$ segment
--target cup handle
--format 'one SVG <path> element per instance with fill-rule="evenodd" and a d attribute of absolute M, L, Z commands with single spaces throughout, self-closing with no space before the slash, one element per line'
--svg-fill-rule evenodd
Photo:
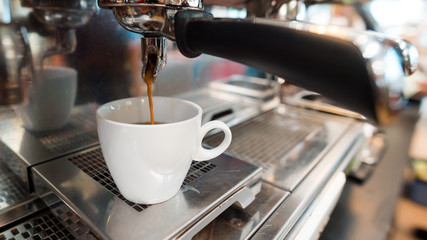
<path fill-rule="evenodd" d="M 231 142 L 232 136 L 230 128 L 223 122 L 215 120 L 206 123 L 202 126 L 200 131 L 199 136 L 197 143 L 198 144 L 193 155 L 193 161 L 200 161 L 209 160 L 218 156 L 224 152 L 229 146 Z M 202 146 L 202 141 L 204 137 L 209 131 L 215 129 L 220 129 L 225 133 L 225 137 L 220 145 L 212 149 L 207 149 Z"/>

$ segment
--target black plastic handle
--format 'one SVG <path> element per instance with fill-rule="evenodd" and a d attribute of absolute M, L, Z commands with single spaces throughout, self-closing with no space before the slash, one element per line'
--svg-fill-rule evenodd
<path fill-rule="evenodd" d="M 372 121 L 377 121 L 375 101 L 375 87 L 367 68 L 367 64 L 359 49 L 349 41 L 300 30 L 293 29 L 285 26 L 280 26 L 276 20 L 269 20 L 272 24 L 264 20 L 260 24 L 253 19 L 217 19 L 206 13 L 195 11 L 184 11 L 176 14 L 175 25 L 177 45 L 182 54 L 188 57 L 195 57 L 203 53 L 220 57 L 239 62 L 263 71 L 283 77 L 286 81 L 311 91 L 315 91 L 349 109 L 360 113 Z"/>

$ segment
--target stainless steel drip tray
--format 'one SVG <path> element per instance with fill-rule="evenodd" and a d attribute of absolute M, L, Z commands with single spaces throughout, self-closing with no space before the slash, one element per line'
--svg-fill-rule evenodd
<path fill-rule="evenodd" d="M 9 207 L 17 204 L 32 197 L 25 191 L 25 184 L 20 178 L 16 176 L 2 160 L 2 156 L 0 156 L 0 216 L 2 211 L 2 210 Z M 1 222 L 0 225 L 1 227 Z"/>
<path fill-rule="evenodd" d="M 23 122 L 11 109 L 0 111 L 0 140 L 24 162 L 28 166 L 32 166 L 40 163 L 72 152 L 81 150 L 94 145 L 98 144 L 98 140 L 96 124 L 96 117 L 95 112 L 98 105 L 93 103 L 77 106 L 72 109 L 67 125 L 59 129 L 47 131 L 34 131 L 26 130 L 23 126 Z"/>
<path fill-rule="evenodd" d="M 233 206 L 229 208 L 220 215 L 195 236 L 192 240 L 223 240 L 228 239 L 232 240 L 243 239 L 249 239 L 273 213 L 287 198 L 289 196 L 289 192 L 285 191 L 263 181 L 261 192 L 257 195 L 255 200 L 247 207 L 243 209 Z"/>
<path fill-rule="evenodd" d="M 353 133 L 348 130 L 357 125 L 361 129 L 360 124 L 353 120 L 348 118 L 339 117 L 308 110 L 282 105 L 272 110 L 264 113 L 231 128 L 233 136 L 233 140 L 226 152 L 232 156 L 236 157 L 252 164 L 263 167 L 263 179 L 287 191 L 293 191 L 296 187 L 309 173 L 326 155 L 346 135 L 350 134 L 352 138 L 356 139 L 360 135 L 360 131 Z M 221 133 L 205 138 L 204 143 L 209 146 L 216 146 L 223 140 L 223 134 Z M 351 143 L 343 148 L 339 150 L 344 152 L 353 145 Z"/>
<path fill-rule="evenodd" d="M 35 213 L 19 222 L 7 229 L 0 228 L 0 240 L 10 240 L 15 239 L 24 240 L 29 239 L 33 240 L 50 239 L 66 240 L 77 239 L 97 240 L 98 238 L 90 231 L 89 227 L 82 223 L 80 219 L 70 210 L 69 210 L 65 204 L 60 202 L 51 207 L 51 209 L 46 208 Z"/>
<path fill-rule="evenodd" d="M 226 155 L 222 155 L 215 159 L 204 162 L 193 162 L 192 166 L 179 193 L 171 199 L 163 203 L 152 205 L 135 204 L 124 199 L 116 187 L 106 166 L 99 146 L 78 153 L 41 164 L 32 168 L 33 172 L 39 177 L 100 236 L 107 239 L 168 239 L 172 238 L 189 239 L 230 206 L 237 202 L 243 207 L 248 206 L 255 198 L 260 189 L 261 168 L 252 165 Z"/>

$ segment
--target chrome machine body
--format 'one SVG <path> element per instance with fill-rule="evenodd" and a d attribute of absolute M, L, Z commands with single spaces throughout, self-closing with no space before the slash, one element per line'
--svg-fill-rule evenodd
<path fill-rule="evenodd" d="M 354 169 L 365 165 L 374 166 L 384 148 L 383 136 L 365 118 L 386 123 L 395 112 L 401 77 L 414 71 L 417 55 L 410 44 L 401 39 L 370 33 L 329 26 L 319 26 L 307 23 L 257 18 L 253 19 L 217 19 L 206 13 L 200 1 L 125 1 L 103 0 L 96 1 L 2 0 L 2 12 L 0 30 L 0 104 L 0 238 L 20 237 L 24 239 L 50 238 L 123 239 L 315 239 L 327 220 L 349 175 L 360 176 Z M 170 201 L 154 205 L 138 205 L 125 200 L 117 189 L 106 166 L 100 150 L 96 128 L 95 110 L 99 105 L 115 99 L 146 94 L 146 88 L 141 79 L 149 56 L 157 57 L 154 95 L 180 97 L 197 103 L 204 109 L 203 122 L 218 118 L 231 126 L 233 141 L 226 153 L 209 162 L 193 163 L 180 192 Z M 348 63 L 341 66 L 351 71 L 330 81 L 327 72 L 310 69 L 329 84 L 355 70 L 364 72 L 363 79 L 369 88 L 372 101 L 368 107 L 357 108 L 358 94 L 339 94 L 335 87 L 328 91 L 316 84 L 312 74 L 292 72 L 284 65 L 285 72 L 276 71 L 275 63 L 264 56 L 244 56 L 233 51 L 230 39 L 203 39 L 192 35 L 193 29 L 236 24 L 241 27 L 271 28 L 302 39 L 314 43 L 332 38 L 343 46 L 341 54 L 351 49 L 360 64 L 354 68 Z M 78 73 L 77 97 L 67 124 L 60 128 L 47 131 L 27 130 L 13 107 L 28 101 L 27 88 L 44 79 L 35 79 L 32 71 L 43 66 L 74 68 Z M 321 112 L 298 95 L 284 99 L 279 95 L 281 88 L 276 76 L 325 94 L 353 109 L 362 110 L 358 115 L 339 110 L 340 116 L 329 114 L 330 106 L 322 105 Z M 305 59 L 313 53 L 302 51 L 306 46 L 291 45 L 302 53 L 283 52 L 279 55 L 298 70 L 303 69 Z M 287 4 L 286 19 L 297 19 L 293 1 L 274 1 Z M 203 141 L 208 146 L 217 144 L 222 137 L 214 132 Z M 235 61 L 204 55 L 197 57 L 202 52 L 230 59 Z M 309 61 L 318 62 L 328 57 L 324 55 Z M 393 66 L 394 72 L 377 67 Z M 220 46 L 211 50 L 205 46 Z M 222 30 L 214 33 L 221 37 Z M 269 38 L 261 44 L 269 44 Z M 269 10 L 272 17 L 276 11 Z"/>

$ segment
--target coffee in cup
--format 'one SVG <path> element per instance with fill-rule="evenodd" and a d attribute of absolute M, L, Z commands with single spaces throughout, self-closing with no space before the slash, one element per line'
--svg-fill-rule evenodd
<path fill-rule="evenodd" d="M 231 143 L 231 132 L 228 126 L 220 121 L 210 121 L 201 126 L 202 110 L 197 104 L 182 99 L 162 97 L 153 97 L 154 113 L 154 119 L 162 124 L 149 125 L 139 123 L 150 123 L 150 113 L 148 100 L 145 96 L 118 100 L 105 104 L 98 108 L 97 113 L 98 133 L 103 155 L 114 181 L 122 195 L 127 199 L 138 204 L 153 204 L 165 201 L 173 197 L 179 190 L 193 161 L 202 161 L 214 158 L 224 152 Z M 202 141 L 204 136 L 213 129 L 221 129 L 225 134 L 225 138 L 220 145 L 212 149 L 206 149 L 202 147 Z"/>

